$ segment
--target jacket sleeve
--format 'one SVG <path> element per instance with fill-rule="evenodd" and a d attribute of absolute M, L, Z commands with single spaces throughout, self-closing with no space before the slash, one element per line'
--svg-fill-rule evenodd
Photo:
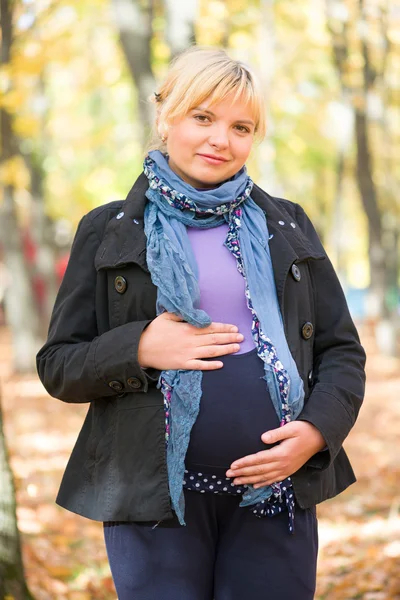
<path fill-rule="evenodd" d="M 39 377 L 49 394 L 64 401 L 76 403 L 86 402 L 100 397 L 115 396 L 125 392 L 146 392 L 150 381 L 154 381 L 151 370 L 145 372 L 139 365 L 137 356 L 140 337 L 143 330 L 151 320 L 130 322 L 100 335 L 98 334 L 95 304 L 97 273 L 94 264 L 94 258 L 100 242 L 89 214 L 80 221 L 72 246 L 69 262 L 57 296 L 50 322 L 47 341 L 38 353 L 36 358 Z"/>
<path fill-rule="evenodd" d="M 307 467 L 325 469 L 332 463 L 355 422 L 364 397 L 365 381 L 365 353 L 361 345 L 357 331 L 352 320 L 342 288 L 332 265 L 309 218 L 298 204 L 296 210 L 296 218 L 300 227 L 314 247 L 325 254 L 325 260 L 311 262 L 310 266 L 315 300 L 315 329 L 313 355 L 313 385 L 311 393 L 298 419 L 308 421 L 318 428 L 325 440 L 327 448 L 315 455 L 306 463 Z"/>

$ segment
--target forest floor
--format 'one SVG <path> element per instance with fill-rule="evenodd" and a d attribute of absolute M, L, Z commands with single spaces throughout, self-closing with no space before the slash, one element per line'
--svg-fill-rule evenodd
<path fill-rule="evenodd" d="M 22 536 L 24 562 L 28 583 L 37 600 L 110 600 L 116 598 L 104 547 L 101 524 L 81 518 L 58 507 L 54 501 L 63 470 L 82 423 L 87 406 L 65 404 L 49 397 L 35 374 L 17 377 L 11 372 L 10 356 L 11 352 L 9 332 L 3 328 L 0 332 L 0 379 L 6 436 L 17 488 L 18 522 Z M 358 421 L 344 444 L 359 480 L 337 498 L 318 506 L 320 549 L 318 567 L 318 583 L 316 600 L 400 600 L 400 361 L 380 356 L 366 328 L 360 327 L 361 336 L 368 354 L 366 399 Z"/>

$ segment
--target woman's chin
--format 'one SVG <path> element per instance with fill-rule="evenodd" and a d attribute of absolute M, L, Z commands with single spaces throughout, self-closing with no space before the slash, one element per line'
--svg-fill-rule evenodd
<path fill-rule="evenodd" d="M 197 173 L 197 182 L 194 187 L 201 189 L 213 188 L 218 186 L 232 177 L 232 175 L 228 174 L 224 174 L 224 175 L 216 173 L 204 172 L 206 173 Z"/>

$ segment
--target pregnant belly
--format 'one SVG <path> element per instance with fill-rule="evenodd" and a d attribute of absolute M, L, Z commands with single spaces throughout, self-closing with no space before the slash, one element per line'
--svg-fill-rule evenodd
<path fill-rule="evenodd" d="M 225 366 L 217 371 L 203 371 L 202 395 L 199 414 L 191 433 L 185 464 L 187 469 L 194 470 L 201 468 L 206 472 L 209 467 L 216 473 L 225 471 L 234 460 L 270 447 L 261 441 L 262 432 L 279 427 L 279 421 L 272 403 L 264 377 L 264 366 L 255 349 L 247 353 L 220 357 Z"/>

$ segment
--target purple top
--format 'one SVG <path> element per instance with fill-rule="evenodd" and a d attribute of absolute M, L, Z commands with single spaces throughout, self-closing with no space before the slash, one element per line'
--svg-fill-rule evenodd
<path fill-rule="evenodd" d="M 236 259 L 224 245 L 228 230 L 228 224 L 223 224 L 218 227 L 207 229 L 202 229 L 187 227 L 188 236 L 192 246 L 198 266 L 199 274 L 199 284 L 201 296 L 200 303 L 200 308 L 206 311 L 214 322 L 229 323 L 237 326 L 244 337 L 240 350 L 236 354 L 247 352 L 255 348 L 251 333 L 252 315 L 247 306 L 245 295 L 245 280 L 237 270 Z"/>

